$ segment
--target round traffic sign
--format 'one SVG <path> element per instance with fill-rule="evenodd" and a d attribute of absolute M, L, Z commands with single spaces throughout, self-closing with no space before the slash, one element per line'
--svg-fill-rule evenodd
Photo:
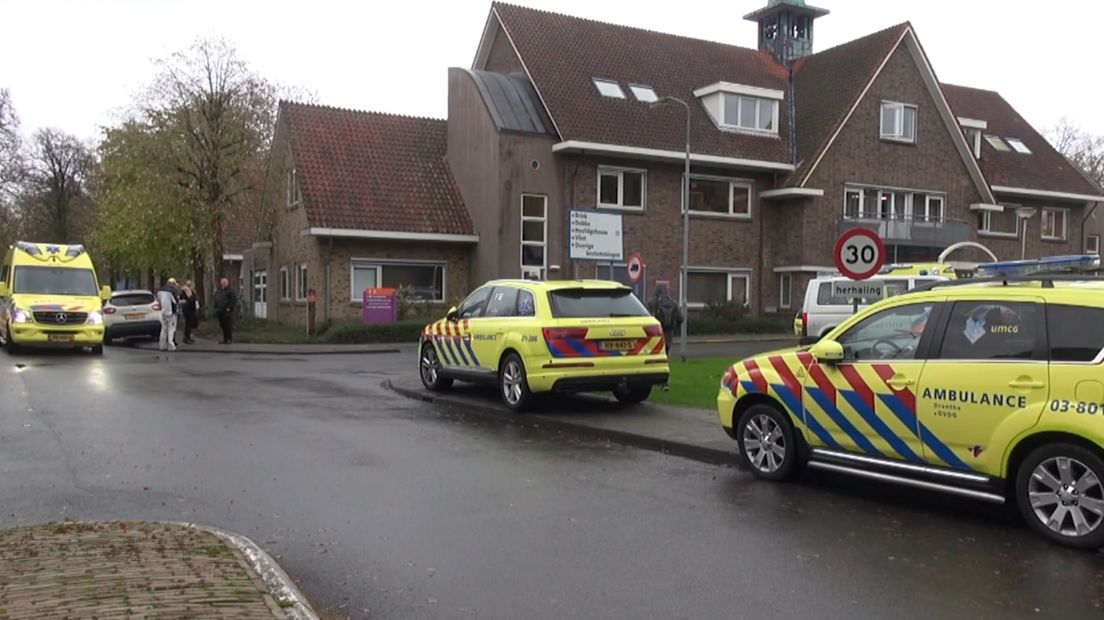
<path fill-rule="evenodd" d="M 877 274 L 884 264 L 886 252 L 884 243 L 874 231 L 863 228 L 856 228 L 846 232 L 840 236 L 835 245 L 833 254 L 836 266 L 843 275 L 854 280 L 862 280 L 867 279 Z"/>
<path fill-rule="evenodd" d="M 630 254 L 627 263 L 627 272 L 631 283 L 636 284 L 643 277 L 644 269 L 644 265 L 642 257 L 639 253 L 635 253 Z"/>

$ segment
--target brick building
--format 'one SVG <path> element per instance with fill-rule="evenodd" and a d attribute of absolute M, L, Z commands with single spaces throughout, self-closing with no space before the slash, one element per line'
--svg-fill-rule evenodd
<path fill-rule="evenodd" d="M 976 244 L 983 244 L 1000 259 L 1076 253 L 1099 247 L 1099 227 L 1092 211 L 1104 192 L 1067 161 L 997 93 L 940 83 L 910 23 L 901 24 L 824 51 L 813 50 L 814 22 L 828 12 L 795 0 L 772 0 L 745 18 L 759 24 L 758 48 L 698 40 L 498 3 L 492 5 L 472 67 L 449 70 L 448 121 L 425 121 L 286 104 L 282 109 L 266 191 L 267 255 L 257 257 L 271 280 L 275 270 L 305 264 L 310 283 L 324 281 L 333 317 L 355 312 L 347 284 L 362 283 L 348 275 L 362 257 L 389 261 L 413 259 L 442 265 L 448 298 L 493 277 L 597 277 L 627 280 L 625 264 L 569 261 L 567 231 L 568 209 L 597 209 L 622 214 L 625 252 L 639 251 L 647 264 L 640 294 L 647 295 L 656 280 L 668 280 L 676 294 L 680 284 L 684 145 L 688 113 L 691 133 L 689 297 L 691 307 L 728 300 L 746 303 L 755 313 L 788 309 L 815 273 L 832 270 L 831 246 L 841 232 L 859 226 L 878 230 L 896 262 L 934 260 L 948 247 L 965 244 L 948 258 L 965 264 L 990 259 Z M 421 194 L 397 191 L 394 183 L 411 175 L 410 160 L 419 162 Z M 304 209 L 285 205 L 286 180 L 297 171 Z M 270 318 L 302 320 L 293 302 L 269 312 Z M 336 196 L 335 187 L 356 189 Z"/>

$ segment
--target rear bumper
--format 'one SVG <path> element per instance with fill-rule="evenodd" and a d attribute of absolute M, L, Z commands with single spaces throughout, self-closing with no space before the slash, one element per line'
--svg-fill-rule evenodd
<path fill-rule="evenodd" d="M 143 336 L 145 335 L 156 336 L 160 335 L 161 325 L 160 321 L 131 321 L 112 324 L 107 326 L 105 330 L 105 336 L 109 338 L 120 338 L 132 336 Z"/>
<path fill-rule="evenodd" d="M 100 325 L 87 325 L 69 328 L 48 327 L 32 323 L 10 325 L 10 337 L 15 344 L 39 347 L 70 347 L 93 346 L 102 344 L 104 335 L 104 327 Z M 66 340 L 58 340 L 67 336 Z"/>
<path fill-rule="evenodd" d="M 611 391 L 617 389 L 633 389 L 650 387 L 667 382 L 669 377 L 669 372 L 650 372 L 634 374 L 612 374 L 588 376 L 575 376 L 559 378 L 552 383 L 551 391 L 558 392 L 580 392 Z"/>

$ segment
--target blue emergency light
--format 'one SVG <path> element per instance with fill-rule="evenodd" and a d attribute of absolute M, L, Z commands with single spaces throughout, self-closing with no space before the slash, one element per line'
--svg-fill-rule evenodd
<path fill-rule="evenodd" d="M 1011 277 L 1091 271 L 1100 269 L 1100 257 L 1096 255 L 1069 255 L 1065 256 L 1054 256 L 1038 259 L 991 262 L 977 265 L 977 277 Z"/>

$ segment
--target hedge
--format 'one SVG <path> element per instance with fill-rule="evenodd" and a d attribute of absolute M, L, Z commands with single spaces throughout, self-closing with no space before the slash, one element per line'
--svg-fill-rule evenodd
<path fill-rule="evenodd" d="M 697 316 L 691 315 L 687 325 L 688 334 L 694 336 L 737 334 L 792 334 L 792 317 L 787 315 L 776 316 L 748 317 L 736 319 L 724 319 L 713 317 Z"/>
<path fill-rule="evenodd" d="M 326 344 L 365 344 L 388 343 L 404 343 L 417 342 L 422 330 L 428 321 L 419 319 L 386 324 L 377 324 L 369 325 L 353 323 L 342 323 L 331 326 L 317 337 L 317 341 Z"/>

